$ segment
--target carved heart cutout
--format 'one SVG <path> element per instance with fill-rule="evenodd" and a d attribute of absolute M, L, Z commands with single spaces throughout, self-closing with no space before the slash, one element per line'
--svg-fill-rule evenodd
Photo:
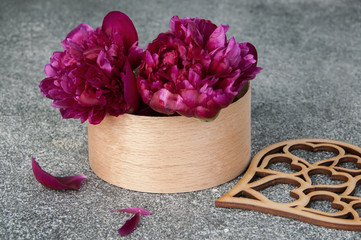
<path fill-rule="evenodd" d="M 310 177 L 313 186 L 314 185 L 338 185 L 344 183 L 344 181 L 336 180 L 329 176 L 324 174 L 315 174 L 311 176 Z"/>
<path fill-rule="evenodd" d="M 345 172 L 351 174 L 352 176 L 356 176 L 361 174 L 361 157 L 353 154 L 354 155 L 349 154 L 339 159 L 338 162 L 335 167 L 338 171 Z"/>
<path fill-rule="evenodd" d="M 329 167 L 320 167 L 322 166 L 313 168 L 308 171 L 306 176 L 307 180 L 313 185 L 308 188 L 305 188 L 303 192 L 308 193 L 314 191 L 329 191 L 339 193 L 345 192 L 348 188 L 348 183 L 353 182 L 349 179 L 352 178 L 349 174 L 346 174 L 342 172 L 337 172 L 333 169 Z"/>
<path fill-rule="evenodd" d="M 308 176 L 310 177 L 312 185 L 339 185 L 344 183 L 348 181 L 349 180 L 347 175 L 343 174 L 342 173 L 338 174 L 326 168 L 316 168 L 314 169 L 313 169 L 308 172 Z"/>
<path fill-rule="evenodd" d="M 356 170 L 360 169 L 360 165 L 358 164 L 355 163 L 357 162 L 348 161 L 344 161 L 346 162 L 341 162 L 337 164 L 337 166 L 344 168 L 355 170 Z"/>
<path fill-rule="evenodd" d="M 331 201 L 323 200 L 319 200 L 317 201 L 311 201 L 311 203 L 306 207 L 320 211 L 331 213 L 337 212 L 340 210 L 338 209 L 333 207 L 333 205 Z"/>
<path fill-rule="evenodd" d="M 259 190 L 259 192 L 272 201 L 280 203 L 286 203 L 293 202 L 298 199 L 292 197 L 290 193 L 293 190 L 297 188 L 297 186 L 291 184 L 279 183 L 263 189 L 261 190 Z"/>
<path fill-rule="evenodd" d="M 265 148 L 255 155 L 247 171 L 235 187 L 216 201 L 216 207 L 222 207 L 239 208 L 260 211 L 286 217 L 292 218 L 327 227 L 348 230 L 361 230 L 361 222 L 359 214 L 361 210 L 361 194 L 352 195 L 361 183 L 361 148 L 344 142 L 319 139 L 300 139 L 281 142 Z M 278 194 L 282 192 L 286 192 L 282 199 Z M 354 167 L 350 168 L 351 163 Z"/>
<path fill-rule="evenodd" d="M 263 165 L 265 165 L 265 168 L 270 170 L 275 171 L 286 173 L 294 173 L 298 171 L 302 170 L 302 166 L 300 166 L 294 163 L 291 158 L 287 158 L 283 156 L 282 157 L 274 156 L 271 159 L 270 157 L 265 159 Z"/>
<path fill-rule="evenodd" d="M 338 154 L 337 150 L 332 148 L 321 148 L 315 149 L 311 148 L 308 146 L 298 146 L 301 147 L 306 147 L 306 149 L 301 149 L 297 148 L 291 151 L 292 154 L 307 161 L 308 163 L 312 164 L 325 159 L 330 159 L 334 157 Z M 323 150 L 323 149 L 327 149 L 328 150 Z"/>

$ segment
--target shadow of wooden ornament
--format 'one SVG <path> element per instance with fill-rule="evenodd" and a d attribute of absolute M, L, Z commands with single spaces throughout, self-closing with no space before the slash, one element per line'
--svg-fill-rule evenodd
<path fill-rule="evenodd" d="M 143 192 L 168 193 L 186 192 L 210 188 L 224 183 L 240 175 L 248 165 L 250 160 L 251 142 L 250 107 L 251 91 L 250 86 L 247 82 L 241 91 L 241 98 L 226 108 L 222 109 L 219 115 L 213 122 L 202 122 L 194 118 L 189 118 L 182 116 L 159 117 L 151 116 L 140 116 L 128 114 L 117 117 L 106 116 L 104 120 L 98 125 L 88 124 L 88 137 L 89 159 L 90 165 L 95 174 L 104 180 L 119 187 Z"/>
<path fill-rule="evenodd" d="M 354 196 L 356 187 L 361 184 L 361 148 L 344 142 L 320 139 L 296 139 L 277 143 L 262 150 L 256 154 L 242 179 L 227 193 L 220 198 L 215 203 L 216 207 L 234 208 L 254 210 L 299 220 L 310 223 L 326 227 L 346 230 L 361 231 L 361 220 L 358 212 L 361 207 L 361 197 Z M 266 189 L 279 184 L 290 184 L 297 187 L 289 192 L 294 201 L 276 202 L 271 200 L 260 192 Z M 332 157 L 320 160 L 311 164 L 305 159 L 291 153 L 297 149 L 303 149 L 312 152 L 326 151 L 334 153 Z M 337 181 L 336 184 L 318 184 L 311 181 L 311 177 L 309 177 L 318 174 L 328 175 L 333 180 Z M 332 207 L 335 211 L 330 212 L 312 208 L 312 203 L 317 202 L 330 202 Z M 274 169 L 270 169 L 269 166 L 278 162 L 283 162 L 288 163 L 293 172 L 278 171 Z M 350 169 L 342 167 L 346 161 L 354 164 L 358 169 Z"/>

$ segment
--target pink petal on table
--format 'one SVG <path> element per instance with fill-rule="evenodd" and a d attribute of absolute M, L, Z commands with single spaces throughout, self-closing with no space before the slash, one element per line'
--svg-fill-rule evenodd
<path fill-rule="evenodd" d="M 144 209 L 140 208 L 127 208 L 125 209 L 113 209 L 108 211 L 113 212 L 123 212 L 136 214 L 139 213 L 141 215 L 150 215 L 152 214 L 148 211 Z"/>
<path fill-rule="evenodd" d="M 40 165 L 36 162 L 35 158 L 32 158 L 32 167 L 34 175 L 38 182 L 42 184 L 44 186 L 48 188 L 57 190 L 64 189 L 71 189 L 78 190 L 83 180 L 87 179 L 87 177 L 82 174 L 73 176 L 61 177 L 55 177 L 41 169 Z"/>
<path fill-rule="evenodd" d="M 118 233 L 122 236 L 128 235 L 130 233 L 135 229 L 139 221 L 140 217 L 140 213 L 136 213 L 132 218 L 128 219 L 120 229 L 118 229 Z"/>

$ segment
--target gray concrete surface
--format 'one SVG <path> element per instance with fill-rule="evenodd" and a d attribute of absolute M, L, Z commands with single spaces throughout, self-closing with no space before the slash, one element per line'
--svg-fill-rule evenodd
<path fill-rule="evenodd" d="M 257 47 L 259 54 L 259 65 L 265 69 L 252 83 L 252 156 L 266 146 L 284 140 L 298 138 L 325 138 L 344 141 L 361 146 L 361 4 L 359 0 L 350 1 L 322 0 L 297 1 L 293 0 L 258 1 L 164 1 L 117 1 L 82 0 L 76 1 L 37 1 L 1 0 L 0 5 L 0 239 L 118 239 L 117 230 L 128 217 L 124 214 L 109 213 L 107 209 L 133 207 L 144 207 L 154 215 L 142 217 L 138 229 L 126 238 L 133 239 L 360 239 L 361 233 L 329 229 L 285 218 L 252 211 L 216 208 L 213 202 L 237 183 L 240 177 L 220 186 L 197 192 L 177 194 L 154 194 L 134 192 L 113 186 L 99 179 L 91 170 L 88 163 L 86 125 L 81 125 L 78 120 L 62 120 L 58 110 L 50 107 L 51 101 L 40 96 L 38 84 L 45 76 L 43 69 L 53 51 L 62 49 L 60 43 L 71 29 L 83 21 L 94 27 L 100 26 L 104 15 L 111 10 L 120 10 L 129 15 L 138 30 L 140 46 L 144 48 L 158 33 L 167 30 L 169 20 L 173 15 L 208 18 L 217 24 L 230 24 L 229 36 L 234 36 L 238 42 L 249 41 Z M 34 180 L 31 168 L 31 156 L 36 157 L 42 167 L 55 175 L 69 175 L 82 173 L 90 177 L 79 191 L 55 191 L 44 188 Z M 272 194 L 279 195 L 283 189 L 275 189 Z M 361 196 L 360 188 L 355 195 Z"/>

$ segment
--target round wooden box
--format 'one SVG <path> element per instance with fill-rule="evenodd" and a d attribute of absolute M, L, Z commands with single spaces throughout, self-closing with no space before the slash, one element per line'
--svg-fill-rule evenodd
<path fill-rule="evenodd" d="M 169 193 L 186 192 L 210 188 L 224 183 L 236 177 L 244 171 L 250 162 L 251 140 L 250 108 L 251 96 L 250 84 L 245 84 L 242 90 L 244 95 L 237 101 L 226 108 L 222 109 L 219 115 L 213 122 L 202 122 L 197 119 L 180 116 L 164 117 L 142 116 L 127 114 L 117 117 L 108 116 L 98 125 L 88 124 L 88 141 L 90 165 L 95 174 L 104 180 L 117 186 L 137 191 L 159 193 Z"/>

